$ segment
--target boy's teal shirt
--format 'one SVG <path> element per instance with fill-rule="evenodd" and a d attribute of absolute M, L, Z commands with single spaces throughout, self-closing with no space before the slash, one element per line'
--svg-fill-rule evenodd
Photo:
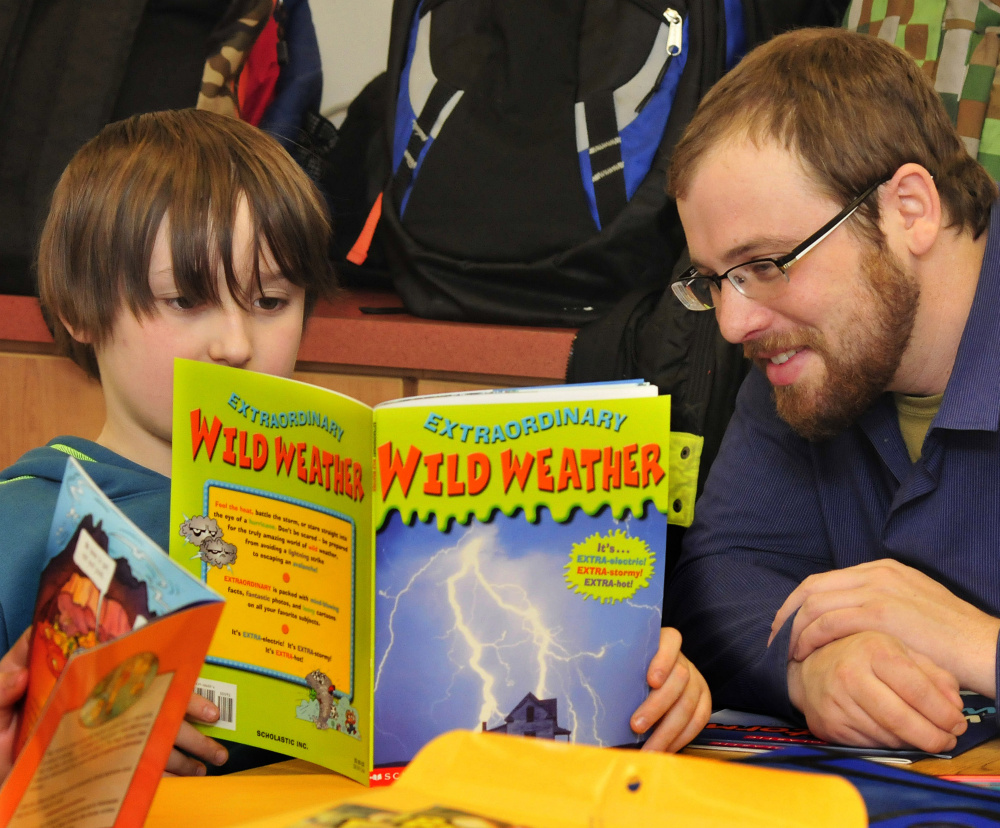
<path fill-rule="evenodd" d="M 6 533 L 0 544 L 0 655 L 4 654 L 31 623 L 41 574 L 50 556 L 46 548 L 55 505 L 69 454 L 80 460 L 86 472 L 117 506 L 146 534 L 166 551 L 169 539 L 170 479 L 86 439 L 63 436 L 52 440 L 47 445 L 29 452 L 0 474 L 0 530 Z M 286 759 L 282 754 L 220 740 L 229 752 L 230 759 L 221 769 L 208 765 L 208 775 L 229 773 Z"/>
<path fill-rule="evenodd" d="M 0 549 L 0 653 L 6 652 L 31 622 L 41 573 L 49 557 L 47 543 L 54 510 L 68 455 L 76 457 L 96 483 L 139 528 L 165 550 L 169 540 L 170 479 L 85 439 L 65 436 L 56 438 L 43 447 L 30 451 L 0 474 L 0 526 L 4 534 Z"/>

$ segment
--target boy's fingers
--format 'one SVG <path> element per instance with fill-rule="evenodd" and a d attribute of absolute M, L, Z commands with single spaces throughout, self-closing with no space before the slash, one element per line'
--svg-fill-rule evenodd
<path fill-rule="evenodd" d="M 228 758 L 228 754 L 225 748 L 217 742 L 199 731 L 189 722 L 183 721 L 175 741 L 175 747 L 196 758 L 217 766 L 224 764 Z"/>
<path fill-rule="evenodd" d="M 186 755 L 174 747 L 171 752 L 164 773 L 165 776 L 206 776 L 206 768 L 204 764 Z"/>
<path fill-rule="evenodd" d="M 0 672 L 0 729 L 5 728 L 14 714 L 13 706 L 23 697 L 28 681 L 28 671 L 23 668 Z"/>
<path fill-rule="evenodd" d="M 220 713 L 217 706 L 199 694 L 193 693 L 187 706 L 186 717 L 191 720 L 206 724 L 214 724 L 219 718 Z"/>
<path fill-rule="evenodd" d="M 630 724 L 634 732 L 644 734 L 650 727 L 664 718 L 678 702 L 687 687 L 692 675 L 690 664 L 685 657 L 681 656 L 676 659 L 666 680 L 652 690 L 633 715 Z"/>
<path fill-rule="evenodd" d="M 6 731 L 15 719 L 18 712 L 17 705 L 25 693 L 28 682 L 28 672 L 27 668 L 30 636 L 30 627 L 20 637 L 14 645 L 0 660 L 0 731 Z"/>
<path fill-rule="evenodd" d="M 22 668 L 27 668 L 29 652 L 31 628 L 29 627 L 22 634 L 8 652 L 0 658 L 0 672 Z"/>
<path fill-rule="evenodd" d="M 660 688 L 670 675 L 678 659 L 681 645 L 681 635 L 675 628 L 669 627 L 661 627 L 659 648 L 652 658 L 647 674 L 647 682 L 654 690 Z"/>

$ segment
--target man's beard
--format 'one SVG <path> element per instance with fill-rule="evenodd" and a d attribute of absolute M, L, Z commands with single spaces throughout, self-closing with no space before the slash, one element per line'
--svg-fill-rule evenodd
<path fill-rule="evenodd" d="M 883 243 L 866 249 L 861 258 L 861 285 L 855 305 L 853 320 L 837 332 L 840 340 L 834 354 L 825 336 L 814 328 L 763 337 L 745 345 L 745 352 L 748 357 L 809 346 L 822 360 L 826 370 L 821 385 L 794 383 L 773 388 L 778 414 L 799 434 L 812 442 L 829 439 L 844 431 L 860 417 L 886 389 L 896 373 L 912 332 L 921 291 L 915 279 L 904 271 L 900 263 Z M 757 359 L 763 369 L 767 361 Z"/>

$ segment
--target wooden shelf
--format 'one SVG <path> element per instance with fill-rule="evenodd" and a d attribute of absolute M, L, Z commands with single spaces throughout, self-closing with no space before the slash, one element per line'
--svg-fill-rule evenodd
<path fill-rule="evenodd" d="M 403 312 L 399 298 L 392 292 L 343 290 L 334 301 L 320 303 L 306 325 L 295 377 L 357 398 L 371 405 L 397 397 L 481 388 L 562 383 L 576 329 L 457 323 L 416 318 Z M 64 432 L 93 439 L 103 421 L 103 401 L 99 387 L 69 360 L 58 356 L 35 297 L 0 295 L 0 416 L 9 425 L 0 436 L 0 468 L 5 467 L 26 451 Z"/>

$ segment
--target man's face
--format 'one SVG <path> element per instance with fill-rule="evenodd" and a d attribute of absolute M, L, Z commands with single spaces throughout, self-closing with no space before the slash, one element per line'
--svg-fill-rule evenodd
<path fill-rule="evenodd" d="M 848 232 L 848 222 L 788 270 L 789 282 L 779 297 L 764 304 L 746 298 L 725 281 L 716 309 L 720 329 L 727 341 L 744 344 L 745 353 L 765 372 L 774 389 L 779 415 L 805 438 L 816 440 L 832 437 L 854 422 L 892 382 L 908 345 L 919 301 L 919 284 L 885 245 L 877 246 Z M 720 273 L 751 258 L 782 256 L 836 215 L 844 206 L 820 193 L 795 155 L 771 143 L 758 148 L 748 141 L 722 143 L 702 159 L 684 198 L 677 201 L 693 261 L 703 273 Z"/>

